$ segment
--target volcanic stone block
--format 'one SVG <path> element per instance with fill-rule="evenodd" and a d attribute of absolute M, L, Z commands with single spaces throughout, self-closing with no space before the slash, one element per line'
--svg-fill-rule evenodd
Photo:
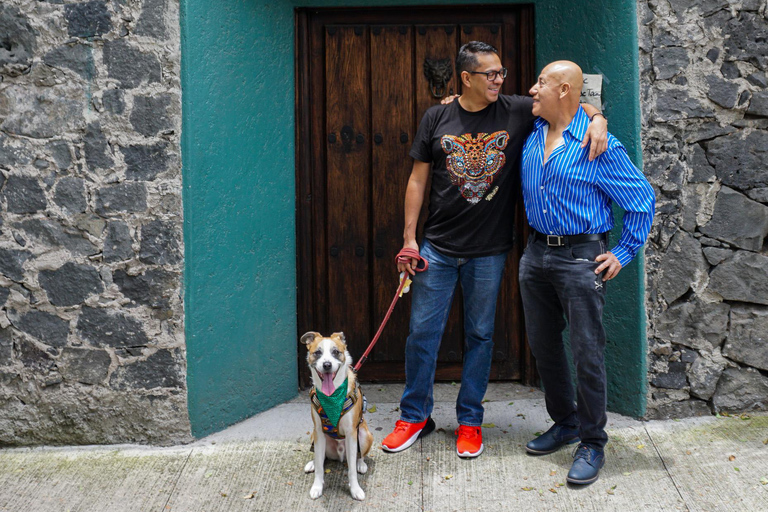
<path fill-rule="evenodd" d="M 70 306 L 82 303 L 90 295 L 102 292 L 104 288 L 97 270 L 89 266 L 68 262 L 55 270 L 46 270 L 40 271 L 38 278 L 40 285 L 46 292 L 51 303 L 57 306 Z"/>
<path fill-rule="evenodd" d="M 65 84 L 54 87 L 37 87 L 27 84 L 22 85 L 10 85 L 0 90 L 0 129 L 10 134 L 16 134 L 39 139 L 50 138 L 64 133 L 78 131 L 85 125 L 83 114 L 86 102 L 86 90 L 82 87 L 76 87 L 72 84 Z"/>
<path fill-rule="evenodd" d="M 660 404 L 649 410 L 647 415 L 647 419 L 675 419 L 689 417 L 708 416 L 712 414 L 705 401 L 693 399 Z"/>
<path fill-rule="evenodd" d="M 160 350 L 143 361 L 139 361 L 119 368 L 111 375 L 110 384 L 114 389 L 122 390 L 131 389 L 174 388 L 184 388 L 184 378 L 180 371 L 183 369 L 176 350 Z"/>
<path fill-rule="evenodd" d="M 733 108 L 736 104 L 739 94 L 739 84 L 725 80 L 713 75 L 708 75 L 706 78 L 708 86 L 707 95 L 708 98 L 724 108 Z"/>
<path fill-rule="evenodd" d="M 133 276 L 129 275 L 123 270 L 116 270 L 113 275 L 113 280 L 123 295 L 140 304 L 148 305 L 154 308 L 167 308 L 171 297 L 178 285 L 178 274 L 160 269 L 151 269 L 139 275 Z"/>
<path fill-rule="evenodd" d="M 113 114 L 122 114 L 125 108 L 124 93 L 121 89 L 110 89 L 103 92 L 102 97 L 102 104 L 107 111 Z"/>
<path fill-rule="evenodd" d="M 113 221 L 108 224 L 107 229 L 107 234 L 104 243 L 103 254 L 105 262 L 112 262 L 124 260 L 131 258 L 134 254 L 132 247 L 133 242 L 130 227 L 126 223 L 119 221 Z"/>
<path fill-rule="evenodd" d="M 167 37 L 165 21 L 166 0 L 144 0 L 142 12 L 136 25 L 136 34 L 148 36 L 160 39 Z"/>
<path fill-rule="evenodd" d="M 0 306 L 4 306 L 10 294 L 10 289 L 5 287 L 0 287 Z"/>
<path fill-rule="evenodd" d="M 101 130 L 100 123 L 96 122 L 88 125 L 84 139 L 85 159 L 90 169 L 94 170 L 99 168 L 106 169 L 113 167 L 114 161 L 110 153 L 108 144 L 106 138 Z"/>
<path fill-rule="evenodd" d="M 161 64 L 154 54 L 145 54 L 122 39 L 114 40 L 104 44 L 104 60 L 106 64 L 109 77 L 119 81 L 122 88 L 131 89 L 145 83 L 158 83 L 161 79 Z"/>
<path fill-rule="evenodd" d="M 750 102 L 747 112 L 749 114 L 763 116 L 768 117 L 768 91 L 759 91 L 754 93 Z"/>
<path fill-rule="evenodd" d="M 712 355 L 702 355 L 693 362 L 688 373 L 688 378 L 690 385 L 690 391 L 693 396 L 705 400 L 709 400 L 714 393 L 718 382 L 727 362 L 717 351 Z"/>
<path fill-rule="evenodd" d="M 690 59 L 688 51 L 684 48 L 680 47 L 664 47 L 660 48 L 655 48 L 652 53 L 653 64 L 657 79 L 668 79 L 683 71 L 689 65 Z"/>
<path fill-rule="evenodd" d="M 686 364 L 681 362 L 668 362 L 668 373 L 658 373 L 653 375 L 651 381 L 652 385 L 662 388 L 673 389 L 682 389 L 687 385 L 686 370 Z"/>
<path fill-rule="evenodd" d="M 97 191 L 96 212 L 100 215 L 107 215 L 119 212 L 136 213 L 145 211 L 147 207 L 146 198 L 146 187 L 144 183 L 134 183 L 126 182 L 109 186 L 102 188 Z"/>
<path fill-rule="evenodd" d="M 768 186 L 768 174 L 764 169 L 765 162 L 768 161 L 768 131 L 756 130 L 743 137 L 743 132 L 737 132 L 715 139 L 707 144 L 706 151 L 709 162 L 715 167 L 717 175 L 722 181 L 724 185 L 742 190 L 758 187 Z"/>
<path fill-rule="evenodd" d="M 95 69 L 91 47 L 83 44 L 62 45 L 47 53 L 43 58 L 43 62 L 52 67 L 69 69 L 86 79 L 93 79 L 95 74 Z"/>
<path fill-rule="evenodd" d="M 45 351 L 40 349 L 31 342 L 20 337 L 16 342 L 18 353 L 18 360 L 22 362 L 24 366 L 40 373 L 47 374 L 51 370 L 55 363 L 52 359 L 50 354 Z"/>
<path fill-rule="evenodd" d="M 710 182 L 715 180 L 716 174 L 714 167 L 708 162 L 704 149 L 698 144 L 693 144 L 693 153 L 688 162 L 693 171 L 690 181 L 690 183 L 703 183 Z"/>
<path fill-rule="evenodd" d="M 13 345 L 12 332 L 10 328 L 6 328 L 4 329 L 0 329 L 0 367 L 9 365 L 12 363 L 13 353 Z"/>
<path fill-rule="evenodd" d="M 29 219 L 13 225 L 21 229 L 30 237 L 53 248 L 63 247 L 74 254 L 81 255 L 92 255 L 98 253 L 97 247 L 87 239 L 83 237 L 82 233 L 72 228 L 62 226 L 60 223 L 50 219 Z"/>
<path fill-rule="evenodd" d="M 107 377 L 111 361 L 110 355 L 105 350 L 95 350 L 84 348 L 67 348 L 62 351 L 62 355 L 58 362 L 59 370 L 65 380 L 78 382 L 91 385 L 104 382 Z"/>
<path fill-rule="evenodd" d="M 768 76 L 764 73 L 760 72 L 756 72 L 747 76 L 746 80 L 753 85 L 763 88 L 768 88 Z"/>
<path fill-rule="evenodd" d="M 162 265 L 167 264 L 175 264 L 181 262 L 181 254 L 179 240 L 180 236 L 177 232 L 176 226 L 172 223 L 159 220 L 154 220 L 142 226 L 141 237 L 140 260 L 145 263 Z"/>
<path fill-rule="evenodd" d="M 163 172 L 167 169 L 169 157 L 168 152 L 168 144 L 164 142 L 152 145 L 131 145 L 121 149 L 127 166 L 126 173 L 126 179 L 133 180 L 153 181 L 159 173 Z"/>
<path fill-rule="evenodd" d="M 721 295 L 724 299 L 745 302 L 750 302 L 768 305 L 768 257 L 758 254 L 739 250 L 732 258 L 723 262 L 714 269 L 710 275 L 709 289 Z"/>
<path fill-rule="evenodd" d="M 723 185 L 718 195 L 713 214 L 710 221 L 700 228 L 701 232 L 709 237 L 724 241 L 743 249 L 758 251 L 762 248 L 764 239 L 768 232 L 768 207 L 751 200 L 744 195 Z"/>
<path fill-rule="evenodd" d="M 61 170 L 65 170 L 69 168 L 72 162 L 71 154 L 69 146 L 65 141 L 53 141 L 46 146 L 46 150 L 50 154 L 57 166 Z"/>
<path fill-rule="evenodd" d="M 23 263 L 31 257 L 31 253 L 27 251 L 22 250 L 4 249 L 0 248 L 0 274 L 14 281 L 19 282 L 23 281 Z"/>
<path fill-rule="evenodd" d="M 749 62 L 764 71 L 768 69 L 768 40 L 765 36 L 768 32 L 768 19 L 763 15 L 741 11 L 738 16 L 722 26 L 717 26 L 717 30 L 722 30 L 726 55 L 726 60 L 737 60 Z M 719 23 L 716 19 L 711 23 Z"/>
<path fill-rule="evenodd" d="M 723 355 L 731 359 L 753 367 L 768 371 L 768 308 L 756 306 L 743 306 L 739 305 L 733 307 L 731 311 L 731 322 L 729 335 L 723 350 Z"/>
<path fill-rule="evenodd" d="M 698 100 L 690 97 L 687 91 L 676 89 L 660 90 L 656 101 L 655 116 L 656 120 L 667 121 L 690 118 L 709 117 L 714 117 L 714 112 L 712 108 L 704 105 Z"/>
<path fill-rule="evenodd" d="M 70 37 L 91 37 L 101 35 L 107 32 L 111 29 L 112 25 L 106 2 L 98 0 L 88 2 L 65 5 L 65 17 L 68 23 L 68 33 Z"/>
<path fill-rule="evenodd" d="M 768 406 L 768 379 L 752 368 L 727 368 L 723 372 L 712 400 L 716 411 L 739 412 L 750 410 L 765 410 Z"/>
<path fill-rule="evenodd" d="M 660 267 L 662 274 L 659 285 L 659 290 L 666 301 L 670 304 L 687 292 L 694 283 L 704 278 L 709 267 L 703 256 L 700 243 L 692 235 L 679 230 L 674 236 L 660 263 Z"/>
<path fill-rule="evenodd" d="M 62 347 L 66 345 L 69 332 L 69 322 L 53 314 L 47 312 L 35 310 L 31 310 L 17 318 L 9 313 L 13 325 L 21 331 L 26 333 L 46 344 L 57 347 Z"/>
<path fill-rule="evenodd" d="M 8 211 L 12 213 L 34 213 L 38 211 L 43 210 L 47 207 L 47 201 L 44 192 L 36 178 L 24 176 L 12 175 L 7 178 L 3 192 L 7 205 Z"/>
<path fill-rule="evenodd" d="M 155 136 L 161 131 L 173 128 L 173 119 L 168 110 L 171 104 L 172 95 L 168 94 L 158 94 L 151 96 L 135 96 L 133 108 L 130 117 L 130 121 L 135 131 L 145 136 Z"/>
<path fill-rule="evenodd" d="M 82 310 L 76 326 L 78 334 L 85 340 L 98 347 L 112 347 L 116 348 L 135 347 L 145 347 L 149 341 L 140 322 L 136 319 L 119 312 L 112 312 L 106 309 L 89 307 L 85 306 Z"/>
<path fill-rule="evenodd" d="M 721 345 L 727 334 L 730 305 L 723 303 L 708 303 L 698 300 L 673 305 L 669 308 L 656 319 L 655 330 L 655 336 L 664 341 L 682 345 L 696 349 L 704 349 L 710 352 Z"/>
<path fill-rule="evenodd" d="M 86 211 L 87 203 L 85 192 L 84 180 L 79 178 L 71 177 L 65 177 L 60 179 L 55 188 L 54 199 L 55 203 L 66 210 L 70 213 L 82 213 Z"/>
<path fill-rule="evenodd" d="M 731 257 L 734 253 L 734 251 L 728 249 L 724 249 L 715 247 L 706 247 L 702 249 L 706 259 L 712 265 L 717 265 L 723 261 Z"/>
<path fill-rule="evenodd" d="M 26 16 L 16 7 L 0 4 L 0 73 L 5 73 L 14 76 L 20 75 L 30 68 L 36 46 L 36 32 L 32 29 Z"/>

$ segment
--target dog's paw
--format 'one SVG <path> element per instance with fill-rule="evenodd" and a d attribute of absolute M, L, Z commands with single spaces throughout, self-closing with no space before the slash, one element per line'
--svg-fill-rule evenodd
<path fill-rule="evenodd" d="M 357 460 L 357 472 L 361 474 L 365 474 L 367 472 L 368 468 L 367 464 L 366 464 L 362 458 L 361 458 Z"/>
<path fill-rule="evenodd" d="M 310 461 L 305 465 L 304 470 L 305 473 L 313 473 L 314 471 L 314 460 Z"/>
<path fill-rule="evenodd" d="M 323 490 L 323 485 L 321 484 L 315 484 L 311 487 L 310 492 L 310 496 L 312 499 L 316 499 L 322 496 Z"/>
<path fill-rule="evenodd" d="M 355 500 L 357 500 L 361 501 L 365 499 L 365 493 L 362 488 L 358 485 L 354 487 L 350 487 L 350 491 L 352 496 Z"/>

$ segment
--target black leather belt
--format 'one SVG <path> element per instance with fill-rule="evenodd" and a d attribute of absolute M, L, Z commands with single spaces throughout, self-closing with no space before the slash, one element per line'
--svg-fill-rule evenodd
<path fill-rule="evenodd" d="M 567 245 L 595 241 L 603 241 L 607 240 L 607 233 L 593 234 L 563 235 L 546 235 L 533 230 L 532 231 L 535 240 L 543 241 L 550 247 L 561 247 Z"/>

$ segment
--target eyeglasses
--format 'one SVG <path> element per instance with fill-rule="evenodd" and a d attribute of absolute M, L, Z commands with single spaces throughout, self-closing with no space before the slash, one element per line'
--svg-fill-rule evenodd
<path fill-rule="evenodd" d="M 486 72 L 478 71 L 469 71 L 470 74 L 481 74 L 485 75 L 488 81 L 494 81 L 498 75 L 503 79 L 505 79 L 507 75 L 507 68 L 502 68 L 498 71 L 490 71 Z"/>

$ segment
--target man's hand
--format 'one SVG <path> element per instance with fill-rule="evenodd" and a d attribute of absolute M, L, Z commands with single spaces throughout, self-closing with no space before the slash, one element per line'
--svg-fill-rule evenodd
<path fill-rule="evenodd" d="M 461 95 L 455 94 L 457 95 L 452 95 L 444 97 L 441 101 L 441 104 L 445 105 L 451 103 Z"/>
<path fill-rule="evenodd" d="M 603 277 L 603 281 L 607 281 L 616 277 L 622 268 L 621 264 L 614 254 L 610 252 L 607 252 L 596 257 L 596 262 L 603 262 L 596 268 L 595 273 L 599 275 L 602 271 L 606 270 L 605 274 Z"/>
<path fill-rule="evenodd" d="M 398 273 L 399 272 L 407 271 L 410 275 L 415 275 L 415 268 L 417 267 L 419 260 L 412 257 L 409 262 L 405 263 L 397 262 Z M 403 249 L 410 248 L 419 251 L 419 245 L 415 241 L 404 244 Z"/>
<path fill-rule="evenodd" d="M 582 149 L 590 143 L 589 160 L 590 162 L 607 150 L 607 120 L 602 116 L 597 116 L 596 114 L 590 124 L 581 145 Z"/>

